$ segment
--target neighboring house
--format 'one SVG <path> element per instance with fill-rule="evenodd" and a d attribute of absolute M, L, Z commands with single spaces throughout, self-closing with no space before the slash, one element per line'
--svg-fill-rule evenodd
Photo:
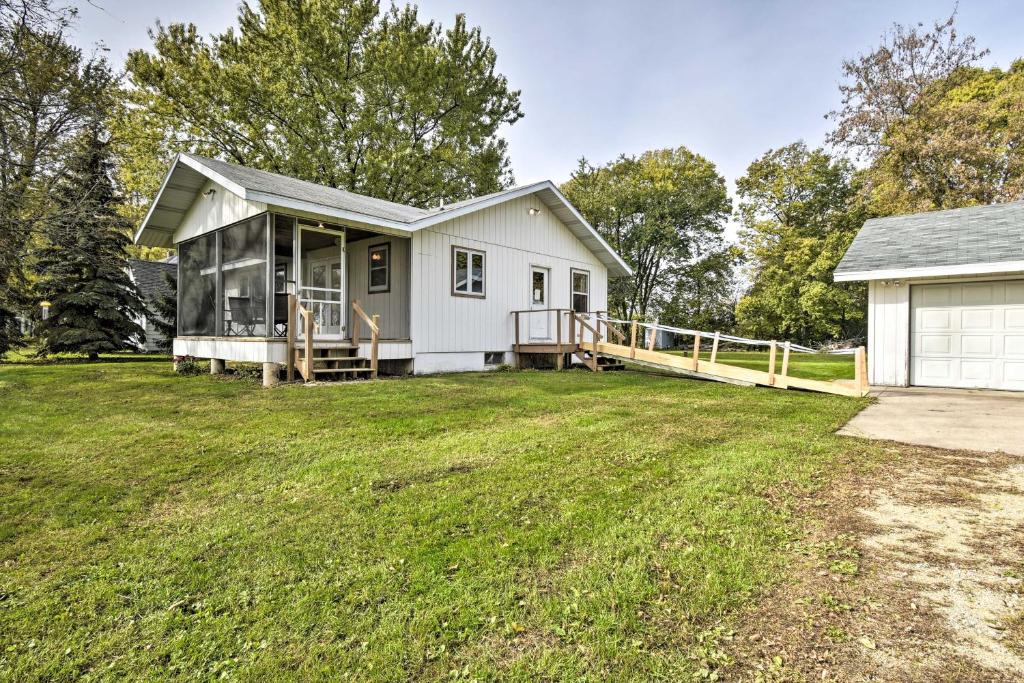
<path fill-rule="evenodd" d="M 153 304 L 160 295 L 167 293 L 169 289 L 164 276 L 165 272 L 175 277 L 177 269 L 176 260 L 174 256 L 166 261 L 148 261 L 133 259 L 129 259 L 129 272 L 132 279 L 135 283 L 150 314 L 136 321 L 145 330 L 146 338 L 143 350 L 152 352 L 160 350 L 160 344 L 164 339 L 164 335 L 154 326 L 155 310 Z"/>
<path fill-rule="evenodd" d="M 429 210 L 398 204 L 190 154 L 178 155 L 135 238 L 137 244 L 178 249 L 178 330 L 173 353 L 204 358 L 282 364 L 288 360 L 289 294 L 316 318 L 315 339 L 323 348 L 351 341 L 355 299 L 368 315 L 379 315 L 381 371 L 397 373 L 479 370 L 516 359 L 516 340 L 549 347 L 568 340 L 569 311 L 606 310 L 608 277 L 630 275 L 630 269 L 549 180 Z M 367 325 L 361 322 L 359 356 L 369 355 Z M 303 328 L 297 323 L 292 335 L 301 335 Z"/>
<path fill-rule="evenodd" d="M 677 340 L 677 336 L 676 333 L 665 330 L 658 330 L 656 334 L 655 343 L 655 348 L 659 349 L 672 348 L 676 348 L 679 344 L 681 340 Z"/>
<path fill-rule="evenodd" d="M 835 281 L 868 281 L 868 362 L 870 384 L 886 386 L 927 386 L 1024 390 L 1024 201 L 1002 204 L 867 220 L 835 271 Z"/>

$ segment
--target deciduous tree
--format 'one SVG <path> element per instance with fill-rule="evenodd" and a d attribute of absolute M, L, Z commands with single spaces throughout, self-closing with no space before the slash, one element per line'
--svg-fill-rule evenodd
<path fill-rule="evenodd" d="M 415 6 L 393 7 L 382 13 L 376 0 L 262 0 L 256 5 L 242 3 L 237 27 L 207 40 L 190 24 L 158 25 L 152 33 L 153 51 L 131 51 L 127 61 L 127 104 L 115 123 L 124 162 L 122 179 L 141 204 L 155 193 L 170 156 L 176 151 L 191 151 L 376 197 L 423 207 L 499 190 L 511 181 L 506 143 L 498 129 L 521 118 L 519 94 L 495 68 L 496 52 L 478 28 L 470 28 L 461 14 L 447 30 L 433 22 L 421 23 Z"/>
<path fill-rule="evenodd" d="M 1024 61 L 1016 61 L 1009 70 L 964 68 L 933 84 L 921 95 L 906 118 L 892 124 L 882 137 L 882 149 L 871 166 L 867 175 L 873 211 L 884 214 L 908 213 L 1024 199 Z"/>
<path fill-rule="evenodd" d="M 850 161 L 834 158 L 821 149 L 809 150 L 802 141 L 766 153 L 748 167 L 747 174 L 736 182 L 740 201 L 741 234 L 751 287 L 737 305 L 736 315 L 740 331 L 751 336 L 807 342 L 862 335 L 867 297 L 863 284 L 834 283 L 832 273 L 867 216 L 859 197 L 859 180 Z"/>
<path fill-rule="evenodd" d="M 567 197 L 634 270 L 633 278 L 619 278 L 609 284 L 609 308 L 615 315 L 623 318 L 652 316 L 659 305 L 673 296 L 677 284 L 689 266 L 723 247 L 722 232 L 732 207 L 724 181 L 711 161 L 683 147 L 645 152 L 639 156 L 623 156 L 603 166 L 594 166 L 582 158 L 572 178 L 561 187 Z"/>
<path fill-rule="evenodd" d="M 961 37 L 955 29 L 955 13 L 943 22 L 935 22 L 929 31 L 922 23 L 910 28 L 895 23 L 890 32 L 883 35 L 881 44 L 872 52 L 842 62 L 843 80 L 839 87 L 843 105 L 827 116 L 836 121 L 836 128 L 829 134 L 828 142 L 855 153 L 859 157 L 872 160 L 883 151 L 883 137 L 892 126 L 907 119 L 921 96 L 936 82 L 947 77 L 959 69 L 973 64 L 989 52 L 978 48 L 974 36 Z"/>

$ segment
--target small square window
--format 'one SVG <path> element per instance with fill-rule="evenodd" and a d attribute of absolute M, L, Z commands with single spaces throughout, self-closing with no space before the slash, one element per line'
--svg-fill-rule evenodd
<path fill-rule="evenodd" d="M 483 298 L 485 294 L 485 252 L 458 247 L 453 247 L 452 270 L 452 287 L 453 295 Z"/>
<path fill-rule="evenodd" d="M 389 292 L 390 286 L 390 244 L 381 244 L 369 247 L 368 252 L 368 292 L 373 293 Z"/>
<path fill-rule="evenodd" d="M 485 366 L 495 366 L 503 364 L 505 361 L 505 351 L 493 351 L 491 352 L 485 352 L 484 357 L 484 362 Z"/>

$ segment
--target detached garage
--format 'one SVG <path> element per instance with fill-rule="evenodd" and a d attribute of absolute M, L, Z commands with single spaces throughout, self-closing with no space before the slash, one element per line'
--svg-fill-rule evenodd
<path fill-rule="evenodd" d="M 1024 201 L 1004 204 L 867 220 L 836 270 L 835 281 L 868 281 L 868 369 L 870 384 L 884 386 L 922 386 L 999 389 L 1024 391 Z"/>

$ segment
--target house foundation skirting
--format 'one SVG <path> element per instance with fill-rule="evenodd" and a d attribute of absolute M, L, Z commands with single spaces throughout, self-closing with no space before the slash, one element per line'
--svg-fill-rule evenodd
<path fill-rule="evenodd" d="M 283 339 L 232 337 L 176 337 L 173 342 L 173 355 L 178 356 L 190 356 L 196 358 L 213 359 L 238 362 L 287 364 L 287 341 Z M 412 342 L 408 340 L 380 340 L 378 347 L 378 359 L 383 360 L 399 360 L 412 358 Z M 371 351 L 369 341 L 360 344 L 359 354 L 368 358 Z"/>

